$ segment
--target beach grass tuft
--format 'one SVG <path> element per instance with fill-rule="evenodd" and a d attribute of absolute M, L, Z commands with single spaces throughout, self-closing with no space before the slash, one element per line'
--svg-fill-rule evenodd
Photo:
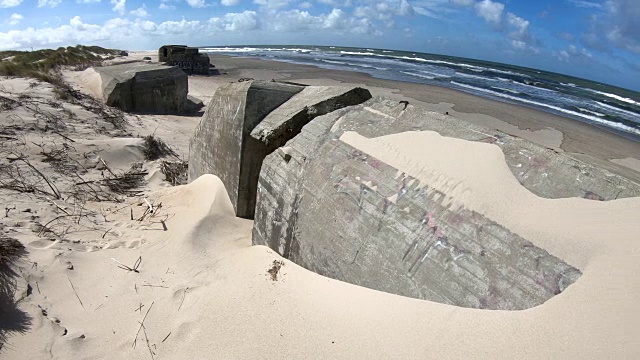
<path fill-rule="evenodd" d="M 47 49 L 32 51 L 17 51 L 13 50 L 5 51 L 0 51 L 0 76 L 23 77 L 34 78 L 41 81 L 50 83 L 55 85 L 59 83 L 60 78 L 56 73 L 60 66 L 72 66 L 77 70 L 82 70 L 88 67 L 100 65 L 103 60 L 111 59 L 120 54 L 120 50 L 102 48 L 97 46 L 85 46 L 80 45 L 73 47 L 61 47 L 57 49 Z"/>

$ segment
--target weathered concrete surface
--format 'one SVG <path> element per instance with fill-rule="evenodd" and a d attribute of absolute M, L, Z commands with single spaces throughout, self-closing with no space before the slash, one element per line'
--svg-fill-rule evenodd
<path fill-rule="evenodd" d="M 265 154 L 251 154 L 248 150 L 252 147 L 247 142 L 250 133 L 259 122 L 273 110 L 297 93 L 302 91 L 303 87 L 262 81 L 253 81 L 227 84 L 219 88 L 209 103 L 190 143 L 189 174 L 189 182 L 204 174 L 210 173 L 219 176 L 227 190 L 238 216 L 246 216 L 253 213 L 253 209 L 247 209 L 248 203 L 254 204 L 254 200 L 248 198 L 246 189 L 240 182 L 241 175 L 247 171 L 247 167 L 259 167 Z M 257 182 L 257 173 L 254 180 Z"/>
<path fill-rule="evenodd" d="M 361 103 L 372 96 L 367 90 L 350 87 L 340 87 L 331 89 L 323 87 L 308 87 L 265 81 L 254 81 L 229 84 L 219 88 L 210 102 L 190 144 L 189 179 L 193 180 L 203 174 L 210 173 L 218 175 L 225 185 L 238 216 L 253 219 L 258 179 L 263 159 L 276 148 L 299 133 L 301 128 L 315 117 L 345 106 Z M 249 136 L 259 127 L 267 134 L 277 134 L 277 136 L 265 138 Z M 261 125 L 265 122 L 270 125 L 266 127 Z"/>
<path fill-rule="evenodd" d="M 628 180 L 518 138 L 499 133 L 489 133 L 484 129 L 448 116 L 429 112 L 410 105 L 405 111 L 398 102 L 377 98 L 362 104 L 319 117 L 304 127 L 298 136 L 265 158 L 260 176 L 252 242 L 269 246 L 283 256 L 306 268 L 326 276 L 383 291 L 460 306 L 488 309 L 523 309 L 538 305 L 562 291 L 580 276 L 580 271 L 484 216 L 466 209 L 454 211 L 441 203 L 447 194 L 405 176 L 397 176 L 398 171 L 379 160 L 362 153 L 339 140 L 344 131 L 356 131 L 367 138 L 414 130 L 433 130 L 445 136 L 493 143 L 501 147 L 511 170 L 523 186 L 540 196 L 554 198 L 577 196 L 603 200 L 640 195 L 640 186 Z M 393 196 L 398 199 L 395 203 L 387 200 Z"/>
<path fill-rule="evenodd" d="M 372 97 L 368 90 L 361 88 L 334 86 L 309 86 L 272 112 L 261 122 L 255 128 L 251 133 L 252 137 L 270 147 L 270 152 L 283 145 L 296 134 L 300 132 L 302 128 L 314 118 L 348 106 L 360 104 Z"/>
<path fill-rule="evenodd" d="M 175 113 L 185 111 L 187 106 L 188 81 L 186 74 L 177 68 L 163 65 L 139 62 L 128 63 L 95 68 L 96 72 L 100 74 L 102 83 L 102 95 L 107 105 L 119 108 L 125 111 L 161 113 Z"/>
<path fill-rule="evenodd" d="M 194 74 L 208 75 L 211 65 L 209 56 L 205 54 L 200 54 L 198 48 L 194 47 L 188 47 L 184 45 L 164 45 L 159 49 L 158 54 L 159 62 L 164 62 L 169 65 L 176 66 L 183 70 L 185 73 Z"/>

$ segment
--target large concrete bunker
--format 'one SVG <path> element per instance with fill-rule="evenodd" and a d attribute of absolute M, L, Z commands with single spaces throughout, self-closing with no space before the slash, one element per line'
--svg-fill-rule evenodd
<path fill-rule="evenodd" d="M 178 113 L 187 110 L 188 79 L 186 74 L 177 68 L 158 64 L 138 62 L 134 62 L 94 68 L 101 78 L 101 84 L 102 96 L 107 105 L 119 108 L 125 111 L 161 113 Z"/>
<path fill-rule="evenodd" d="M 185 72 L 189 74 L 195 74 L 208 75 L 211 66 L 209 57 L 205 54 L 200 54 L 198 47 L 190 47 L 183 45 L 163 45 L 158 51 L 158 56 L 159 62 L 163 62 L 173 66 L 177 66 Z"/>
<path fill-rule="evenodd" d="M 434 131 L 443 136 L 495 144 L 502 149 L 508 166 L 521 185 L 539 196 L 549 198 L 574 197 L 603 200 L 640 195 L 640 186 L 626 179 L 521 139 L 487 130 L 452 117 L 427 111 L 419 107 L 381 98 L 340 106 L 328 106 L 334 111 L 321 111 L 312 119 L 298 114 L 317 112 L 317 94 L 336 90 L 307 87 L 286 99 L 281 90 L 272 102 L 261 96 L 260 101 L 278 105 L 265 109 L 262 121 L 249 120 L 246 114 L 252 103 L 262 109 L 250 94 L 252 87 L 281 86 L 255 82 L 251 84 L 232 84 L 218 89 L 191 143 L 190 162 L 190 180 L 208 171 L 222 178 L 235 206 L 247 215 L 254 213 L 250 205 L 255 204 L 253 243 L 268 246 L 283 256 L 310 270 L 332 278 L 391 293 L 465 307 L 509 310 L 526 309 L 540 304 L 563 291 L 582 275 L 579 270 L 490 218 L 463 207 L 454 209 L 444 202 L 448 191 L 418 184 L 416 180 L 385 163 L 362 152 L 339 139 L 348 130 L 369 138 L 408 131 Z M 252 176 L 258 176 L 255 203 L 242 199 L 243 167 L 252 162 L 250 155 L 259 153 L 261 167 L 256 162 L 249 166 Z M 260 148 L 259 152 L 246 150 Z"/>
<path fill-rule="evenodd" d="M 237 82 L 220 87 L 207 107 L 204 115 L 190 143 L 189 179 L 193 180 L 203 174 L 210 173 L 218 175 L 225 185 L 238 216 L 253 219 L 258 179 L 263 158 L 299 133 L 303 126 L 316 117 L 346 106 L 362 103 L 372 96 L 367 90 L 355 87 L 332 87 L 312 86 L 308 87 L 283 83 L 262 81 Z"/>

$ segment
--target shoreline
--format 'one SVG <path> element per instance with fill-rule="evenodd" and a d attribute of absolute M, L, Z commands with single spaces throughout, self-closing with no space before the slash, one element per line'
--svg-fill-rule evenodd
<path fill-rule="evenodd" d="M 469 122 L 525 139 L 554 150 L 563 152 L 582 161 L 595 163 L 607 170 L 640 183 L 640 143 L 612 131 L 576 120 L 530 107 L 490 99 L 452 89 L 417 83 L 380 79 L 362 72 L 324 69 L 313 65 L 306 65 L 209 53 L 210 61 L 222 74 L 217 76 L 221 80 L 236 80 L 243 77 L 265 80 L 284 80 L 304 83 L 311 85 L 327 85 L 354 84 L 368 88 L 374 96 L 382 96 L 398 100 L 412 99 L 429 110 L 443 113 L 447 112 L 451 115 Z M 633 159 L 628 162 L 622 159 Z"/>

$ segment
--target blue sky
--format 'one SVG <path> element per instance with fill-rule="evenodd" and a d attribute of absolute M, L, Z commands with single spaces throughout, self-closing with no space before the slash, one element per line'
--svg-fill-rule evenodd
<path fill-rule="evenodd" d="M 30 0 L 0 0 L 0 49 L 19 49 L 42 48 L 81 44 L 92 44 L 129 50 L 155 49 L 164 44 L 175 43 L 197 46 L 243 44 L 297 44 L 372 47 L 426 52 L 475 58 L 532 67 L 587 78 L 640 91 L 640 0 L 331 0 Z"/>

